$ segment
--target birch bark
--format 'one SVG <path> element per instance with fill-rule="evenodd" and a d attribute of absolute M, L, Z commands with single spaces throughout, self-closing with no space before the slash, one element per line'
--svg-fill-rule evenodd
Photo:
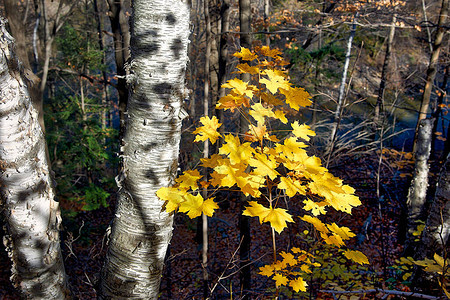
<path fill-rule="evenodd" d="M 7 234 L 4 238 L 4 243 L 12 262 L 12 274 L 11 279 L 15 287 L 19 289 L 23 297 L 27 299 L 64 299 L 69 297 L 66 285 L 66 279 L 61 252 L 59 231 L 61 220 L 58 202 L 54 201 L 54 195 L 45 150 L 45 139 L 38 120 L 38 112 L 33 106 L 28 92 L 20 73 L 18 61 L 13 51 L 13 39 L 5 30 L 4 21 L 0 20 L 0 171 L 0 196 L 6 222 Z"/>
<path fill-rule="evenodd" d="M 126 128 L 123 143 L 123 169 L 117 180 L 119 187 L 119 200 L 112 228 L 106 261 L 101 274 L 100 299 L 157 299 L 159 288 L 166 251 L 172 235 L 172 217 L 162 210 L 162 202 L 156 197 L 156 192 L 160 187 L 170 185 L 177 169 L 182 120 L 185 114 L 182 109 L 189 28 L 189 8 L 186 1 L 176 0 L 136 0 L 132 2 L 133 14 L 131 25 L 131 52 L 130 75 L 126 76 L 130 87 Z"/>

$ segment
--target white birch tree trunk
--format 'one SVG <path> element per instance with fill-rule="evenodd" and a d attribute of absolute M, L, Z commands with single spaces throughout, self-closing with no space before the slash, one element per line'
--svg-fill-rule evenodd
<path fill-rule="evenodd" d="M 26 86 L 21 77 L 18 60 L 13 52 L 13 39 L 5 30 L 4 21 L 0 20 L 0 154 L 0 191 L 2 205 L 6 222 L 7 234 L 3 239 L 8 253 L 12 260 L 12 274 L 11 279 L 14 285 L 26 299 L 62 299 L 69 298 L 60 246 L 59 228 L 61 223 L 61 219 L 58 202 L 54 201 L 54 194 L 45 151 L 45 141 L 42 129 L 38 121 L 38 112 L 33 106 Z"/>
<path fill-rule="evenodd" d="M 123 144 L 123 169 L 117 180 L 119 187 L 119 200 L 112 228 L 106 261 L 101 274 L 100 299 L 157 299 L 166 251 L 172 235 L 172 226 L 173 218 L 162 209 L 163 202 L 157 198 L 156 191 L 161 187 L 170 185 L 177 169 L 182 120 L 185 114 L 182 108 L 189 32 L 189 8 L 186 1 L 176 0 L 134 0 L 133 5 L 133 14 L 131 28 L 131 57 L 130 74 L 127 79 L 130 86 L 130 97 L 128 103 L 128 115 Z"/>
<path fill-rule="evenodd" d="M 428 161 L 430 156 L 433 123 L 433 119 L 425 119 L 420 122 L 419 132 L 415 154 L 415 162 L 414 173 L 408 193 L 407 200 L 408 217 L 407 224 L 407 238 L 405 248 L 405 253 L 409 254 L 409 251 L 413 251 L 414 245 L 413 241 L 414 239 L 413 233 L 416 229 L 425 205 L 428 187 L 429 165 Z"/>

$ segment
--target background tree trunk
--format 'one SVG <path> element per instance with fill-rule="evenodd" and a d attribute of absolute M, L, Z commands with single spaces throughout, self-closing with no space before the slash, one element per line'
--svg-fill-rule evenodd
<path fill-rule="evenodd" d="M 240 266 L 241 270 L 240 275 L 240 282 L 242 294 L 242 299 L 250 299 L 248 294 L 251 289 L 251 253 L 250 255 L 251 247 L 251 240 L 250 217 L 242 215 L 242 213 L 245 209 L 245 205 L 248 199 L 243 194 L 241 197 L 241 211 L 239 215 L 239 224 L 241 244 L 240 249 Z M 240 46 L 251 49 L 251 0 L 239 0 L 240 39 Z M 247 120 L 241 113 L 240 122 L 240 134 L 247 133 L 249 125 Z M 244 73 L 240 78 L 245 82 L 250 82 L 250 74 Z"/>
<path fill-rule="evenodd" d="M 108 16 L 110 20 L 114 43 L 114 49 L 116 65 L 117 79 L 117 89 L 119 97 L 119 108 L 120 130 L 120 138 L 123 138 L 125 115 L 129 94 L 126 81 L 126 73 L 125 64 L 130 60 L 130 30 L 128 21 L 127 10 L 130 9 L 131 5 L 129 0 L 122 0 L 118 1 L 114 0 L 107 0 L 109 8 Z"/>
<path fill-rule="evenodd" d="M 204 98 L 203 100 L 204 116 L 209 117 L 210 97 L 210 91 L 217 87 L 217 76 L 210 68 L 212 43 L 211 20 L 209 6 L 209 0 L 204 0 L 205 33 L 206 45 L 204 72 Z M 207 299 L 209 292 L 209 288 L 208 283 L 209 279 L 208 270 L 208 218 L 203 212 L 201 220 L 202 224 L 202 257 L 203 279 L 203 298 Z M 203 152 L 203 158 L 209 158 L 209 140 L 205 140 L 203 144 L 204 147 Z M 216 87 L 211 86 L 211 90 L 209 84 L 213 77 L 215 78 Z M 204 199 L 208 199 L 206 187 L 203 191 L 203 195 Z M 206 180 L 208 176 L 207 168 L 204 168 L 204 174 Z"/>
<path fill-rule="evenodd" d="M 0 54 L 0 89 L 2 96 L 0 102 L 0 175 L 1 197 L 8 234 L 4 240 L 7 251 L 12 260 L 12 282 L 20 291 L 25 299 L 64 299 L 69 297 L 60 246 L 60 238 L 59 233 L 61 221 L 59 203 L 54 200 L 54 193 L 46 156 L 44 135 L 38 121 L 38 112 L 33 106 L 24 82 L 21 77 L 18 60 L 13 52 L 13 38 L 6 32 L 4 21 L 0 19 L 0 46 L 2 50 Z"/>
<path fill-rule="evenodd" d="M 228 51 L 228 33 L 223 33 L 229 31 L 230 8 L 230 4 L 229 0 L 221 0 L 220 19 L 221 20 L 220 29 L 219 56 L 218 61 L 218 86 L 219 90 L 218 95 L 216 102 L 222 97 L 226 95 L 226 89 L 221 86 L 226 83 L 227 79 L 226 73 L 227 75 Z M 223 123 L 224 113 L 222 109 L 216 109 L 216 114 L 218 118 L 220 123 Z M 225 125 L 219 128 L 220 133 L 223 134 Z M 217 148 L 221 147 L 219 139 L 218 143 Z"/>
<path fill-rule="evenodd" d="M 426 118 L 428 112 L 433 84 L 437 71 L 437 66 L 439 58 L 442 43 L 444 35 L 447 29 L 444 26 L 447 19 L 448 13 L 449 0 L 442 0 L 442 2 L 439 20 L 437 26 L 437 31 L 431 55 L 426 77 L 424 91 L 422 97 L 421 104 L 416 127 L 414 142 L 414 149 L 416 145 L 418 137 L 420 121 Z"/>
<path fill-rule="evenodd" d="M 392 46 L 395 35 L 396 24 L 396 12 L 392 17 L 392 21 L 389 32 L 388 39 L 386 47 L 386 52 L 382 69 L 381 79 L 376 102 L 374 119 L 374 123 L 378 128 L 379 124 L 380 115 L 384 108 L 384 95 L 386 86 L 388 71 L 392 49 Z"/>
<path fill-rule="evenodd" d="M 334 145 L 337 137 L 337 133 L 342 116 L 342 111 L 344 106 L 345 96 L 345 89 L 348 69 L 350 61 L 353 42 L 354 37 L 356 32 L 356 23 L 357 13 L 354 17 L 352 28 L 347 44 L 347 48 L 344 65 L 341 82 L 339 89 L 336 109 L 334 113 L 334 118 L 332 126 L 331 131 L 328 148 L 328 156 L 327 161 L 325 167 L 328 167 L 330 160 L 332 154 L 334 149 Z"/>
<path fill-rule="evenodd" d="M 118 204 L 112 228 L 108 252 L 101 276 L 100 299 L 128 299 L 132 298 L 147 299 L 156 299 L 158 295 L 165 255 L 171 238 L 173 217 L 162 209 L 163 202 L 157 198 L 156 191 L 161 187 L 170 185 L 178 167 L 178 155 L 182 120 L 186 114 L 182 111 L 182 101 L 184 97 L 184 84 L 189 32 L 189 7 L 185 1 L 175 0 L 134 0 L 133 5 L 133 18 L 131 36 L 131 53 L 130 74 L 127 78 L 131 91 L 128 103 L 128 114 L 123 144 L 123 169 L 117 180 L 120 189 Z"/>

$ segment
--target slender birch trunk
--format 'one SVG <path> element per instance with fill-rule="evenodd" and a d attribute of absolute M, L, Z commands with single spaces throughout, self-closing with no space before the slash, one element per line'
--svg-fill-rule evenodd
<path fill-rule="evenodd" d="M 445 24 L 448 16 L 449 4 L 449 0 L 442 0 L 442 2 L 439 20 L 437 26 L 437 30 L 431 53 L 429 65 L 427 71 L 426 79 L 419 113 L 416 128 L 414 142 L 414 148 L 416 147 L 419 131 L 420 121 L 426 118 L 428 112 L 433 84 L 437 71 L 437 67 L 443 40 L 446 31 Z"/>
<path fill-rule="evenodd" d="M 126 129 L 123 141 L 123 168 L 117 179 L 119 187 L 119 198 L 111 233 L 106 261 L 101 274 L 100 299 L 157 299 L 167 247 L 171 239 L 173 218 L 162 209 L 163 202 L 157 198 L 156 191 L 161 187 L 171 185 L 177 169 L 182 118 L 186 115 L 182 109 L 189 30 L 189 8 L 186 1 L 176 0 L 135 0 L 132 5 L 133 15 L 131 26 L 131 55 L 130 74 L 127 78 L 130 88 Z"/>
<path fill-rule="evenodd" d="M 406 254 L 413 250 L 413 233 L 416 229 L 425 203 L 428 187 L 429 164 L 428 160 L 430 156 L 433 121 L 432 119 L 423 119 L 420 124 L 416 150 L 415 155 L 415 163 L 413 179 L 412 179 L 407 198 L 408 219 L 407 222 L 407 237 L 405 249 Z"/>
<path fill-rule="evenodd" d="M 38 112 L 33 106 L 26 86 L 20 73 L 18 60 L 13 52 L 13 38 L 6 32 L 4 21 L 0 19 L 0 97 L 0 194 L 6 222 L 7 234 L 3 240 L 12 262 L 12 274 L 11 279 L 15 287 L 19 289 L 23 297 L 29 299 L 65 299 L 69 297 L 60 245 L 60 237 L 59 233 L 61 221 L 59 205 L 54 199 L 54 194 L 45 149 L 45 140 L 43 132 L 38 120 Z"/>
<path fill-rule="evenodd" d="M 336 139 L 339 126 L 341 120 L 345 97 L 345 89 L 347 77 L 347 74 L 351 56 L 352 45 L 353 41 L 356 31 L 356 19 L 358 14 L 356 14 L 353 23 L 352 28 L 347 44 L 347 49 L 346 54 L 342 76 L 341 83 L 339 89 L 337 105 L 334 115 L 334 121 L 332 125 L 329 143 L 328 150 L 328 156 L 326 164 L 327 168 L 333 151 Z"/>

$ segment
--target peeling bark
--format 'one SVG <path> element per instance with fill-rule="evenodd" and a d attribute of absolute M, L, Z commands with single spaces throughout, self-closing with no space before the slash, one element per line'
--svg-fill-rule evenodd
<path fill-rule="evenodd" d="M 11 279 L 15 287 L 19 289 L 23 297 L 29 299 L 64 299 L 69 297 L 61 252 L 59 231 L 61 222 L 59 203 L 54 200 L 54 194 L 45 151 L 45 141 L 42 129 L 39 124 L 37 111 L 33 106 L 26 86 L 22 78 L 18 61 L 13 52 L 13 39 L 5 30 L 3 20 L 0 20 L 0 91 L 1 95 L 0 106 L 0 191 L 8 235 L 3 240 L 12 262 L 12 275 Z"/>
<path fill-rule="evenodd" d="M 407 200 L 408 215 L 407 228 L 407 237 L 405 251 L 408 254 L 413 248 L 412 246 L 414 238 L 412 234 L 416 230 L 426 199 L 428 184 L 429 167 L 428 160 L 430 156 L 431 148 L 431 143 L 433 120 L 431 119 L 425 119 L 421 121 L 419 128 L 419 133 L 417 143 L 417 148 L 415 154 L 415 162 L 414 173 L 408 193 Z"/>
<path fill-rule="evenodd" d="M 437 184 L 435 196 L 433 202 L 429 211 L 425 229 L 422 235 L 421 245 L 416 252 L 416 259 L 423 259 L 426 257 L 433 257 L 433 253 L 443 254 L 440 252 L 444 249 L 448 242 L 450 234 L 450 155 L 448 155 L 440 172 L 439 179 Z"/>
<path fill-rule="evenodd" d="M 156 191 L 161 187 L 171 185 L 177 169 L 182 120 L 185 114 L 182 108 L 189 32 L 189 7 L 185 1 L 175 0 L 134 0 L 133 5 L 133 16 L 131 26 L 131 54 L 130 73 L 127 77 L 127 81 L 130 85 L 130 96 L 128 102 L 128 114 L 123 144 L 123 169 L 118 177 L 119 199 L 112 228 L 108 252 L 101 276 L 100 299 L 156 299 L 158 295 L 166 251 L 172 235 L 173 218 L 162 209 L 163 202 L 157 198 Z"/>

